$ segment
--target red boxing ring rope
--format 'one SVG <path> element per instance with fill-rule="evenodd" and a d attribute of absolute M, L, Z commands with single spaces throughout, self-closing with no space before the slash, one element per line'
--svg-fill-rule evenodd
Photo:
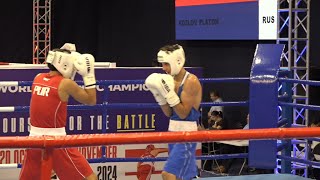
<path fill-rule="evenodd" d="M 56 148 L 69 147 L 88 146 L 105 145 L 128 144 L 164 143 L 185 142 L 202 142 L 211 141 L 234 140 L 261 139 L 286 139 L 297 138 L 320 137 L 320 127 L 313 127 L 311 128 L 276 128 L 240 130 L 202 131 L 184 132 L 145 132 L 141 133 L 101 134 L 68 135 L 66 136 L 27 136 L 5 137 L 0 137 L 0 148 Z"/>
<path fill-rule="evenodd" d="M 5 137 L 0 137 L 0 148 L 45 148 L 44 158 L 41 162 L 41 180 L 46 180 L 50 178 L 52 167 L 52 149 L 55 148 L 67 147 L 84 146 L 104 145 L 127 144 L 163 143 L 184 142 L 201 142 L 210 141 L 233 140 L 260 139 L 276 139 L 297 138 L 316 137 L 320 137 L 320 128 L 316 127 L 311 128 L 278 128 L 239 130 L 204 131 L 182 132 L 147 132 L 142 133 L 100 134 L 77 135 L 57 136 L 27 136 Z"/>

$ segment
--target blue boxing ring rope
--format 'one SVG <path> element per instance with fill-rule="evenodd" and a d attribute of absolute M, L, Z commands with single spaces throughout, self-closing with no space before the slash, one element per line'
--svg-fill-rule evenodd
<path fill-rule="evenodd" d="M 278 70 L 281 68 L 276 68 L 278 74 L 270 79 L 270 76 L 259 77 L 258 75 L 253 78 L 254 73 L 250 78 L 243 77 L 235 78 L 204 78 L 200 79 L 201 83 L 232 83 L 236 82 L 247 83 L 251 86 L 256 85 L 258 90 L 260 88 L 259 83 L 266 82 L 274 83 L 277 89 L 281 86 L 287 86 L 280 97 L 278 93 L 272 98 L 276 98 L 276 108 L 281 107 L 284 112 L 286 108 L 298 107 L 307 109 L 320 111 L 320 106 L 312 105 L 295 104 L 290 102 L 292 97 L 290 95 L 290 85 L 297 83 L 307 84 L 313 86 L 320 86 L 320 82 L 316 81 L 302 80 L 295 80 L 282 77 L 286 74 Z M 293 162 L 303 163 L 318 168 L 320 167 L 320 162 L 312 161 L 295 157 L 291 157 L 291 148 L 293 143 L 300 143 L 296 140 L 284 140 L 272 148 L 276 151 L 275 157 L 281 160 L 281 173 L 291 173 L 292 163 Z M 108 91 L 106 91 L 104 95 L 104 100 L 102 104 L 98 104 L 94 106 L 78 105 L 68 105 L 68 110 L 101 110 L 103 113 L 103 118 L 102 122 L 105 124 L 109 109 L 134 108 L 159 108 L 158 104 L 154 103 L 108 103 Z M 200 107 L 221 106 L 257 106 L 251 98 L 253 97 L 250 95 L 250 101 L 230 102 L 221 102 L 217 103 L 209 102 L 202 102 Z M 143 160 L 140 158 L 108 158 L 103 154 L 102 158 L 88 159 L 89 163 L 114 162 L 137 162 Z M 249 150 L 249 153 L 245 153 L 221 155 L 214 155 L 198 156 L 197 159 L 217 159 L 240 158 L 250 158 L 250 153 L 254 153 Z M 145 80 L 98 80 L 97 84 L 103 86 L 129 84 L 143 84 Z M 291 127 L 290 115 L 282 112 L 280 121 L 276 118 L 277 121 L 273 128 L 284 127 Z M 5 107 L 0 107 L 0 112 L 29 112 L 29 106 L 7 106 Z M 0 86 L 31 86 L 32 81 L 0 81 Z M 166 161 L 165 156 L 160 158 L 144 158 L 143 161 Z M 16 167 L 21 167 L 21 164 L 13 164 L 1 167 L 5 168 Z M 271 159 L 272 163 L 267 167 L 273 167 L 276 163 L 276 159 Z M 253 165 L 261 166 L 258 161 L 253 159 Z M 310 140 L 320 142 L 318 138 L 307 138 Z M 260 64 L 254 64 L 252 68 L 259 68 Z M 267 47 L 273 50 L 280 47 Z M 83 82 L 78 81 L 78 85 L 83 85 Z M 106 133 L 106 129 L 104 128 L 101 133 Z M 267 160 L 269 164 L 271 160 L 261 159 L 261 161 Z M 257 84 L 252 85 L 253 82 L 260 82 Z M 250 91 L 256 91 L 253 87 Z M 262 60 L 264 55 L 260 55 Z M 259 129 L 264 127 L 255 127 Z M 271 146 L 273 146 L 273 142 L 271 142 Z M 281 150 L 281 154 L 277 153 Z M 250 110 L 250 117 L 252 112 Z M 266 101 L 269 99 L 263 99 Z M 103 127 L 107 127 L 104 124 Z"/>
<path fill-rule="evenodd" d="M 104 103 L 93 106 L 81 105 L 68 105 L 68 110 L 84 110 L 97 109 L 101 110 L 123 108 L 160 108 L 156 103 L 142 103 L 138 104 L 134 103 L 130 104 L 131 103 Z M 95 159 L 88 159 L 89 163 L 114 162 L 137 162 L 143 160 L 140 158 L 107 158 L 103 158 Z M 201 103 L 201 107 L 220 106 L 247 106 L 249 103 L 249 101 L 243 101 L 241 102 L 215 102 L 217 103 L 209 102 L 205 102 Z M 203 83 L 224 82 L 223 80 L 226 80 L 226 82 L 244 82 L 249 83 L 249 78 L 207 78 L 199 80 Z M 239 154 L 213 155 L 198 156 L 197 159 L 217 159 L 240 158 L 246 158 L 248 154 L 244 153 Z M 29 106 L 16 106 L 12 107 L 0 107 L 0 112 L 29 112 Z M 315 162 L 303 160 L 295 158 L 291 158 L 283 155 L 278 155 L 278 158 L 282 159 L 287 160 L 309 164 L 309 165 L 320 166 L 320 162 Z M 20 86 L 30 86 L 32 82 L 30 81 L 13 81 L 11 82 L 0 82 L 0 86 L 10 85 L 12 84 Z M 289 103 L 279 102 L 279 105 L 284 106 L 288 106 L 292 107 L 297 106 L 297 107 L 302 106 L 302 107 L 316 110 L 320 110 L 320 106 L 308 105 L 300 105 Z M 144 158 L 143 161 L 164 161 L 167 159 L 163 157 L 161 158 L 152 158 L 148 159 Z M 122 83 L 121 81 L 111 81 L 111 84 L 120 84 L 133 83 L 130 81 L 126 81 Z M 107 79 L 102 81 L 97 81 L 97 85 L 108 85 Z M 21 167 L 21 164 L 16 165 L 2 166 L 4 167 Z M 294 81 L 287 81 L 283 77 L 280 81 L 292 83 Z M 134 83 L 141 82 L 142 84 L 143 80 L 134 80 Z M 281 145 L 284 146 L 278 148 L 283 149 L 287 145 Z M 302 83 L 308 84 L 308 81 L 303 81 Z M 319 141 L 318 137 L 312 139 Z M 315 81 L 311 83 L 315 86 Z M 320 81 L 316 85 L 320 86 Z M 78 83 L 81 84 L 82 82 Z"/>

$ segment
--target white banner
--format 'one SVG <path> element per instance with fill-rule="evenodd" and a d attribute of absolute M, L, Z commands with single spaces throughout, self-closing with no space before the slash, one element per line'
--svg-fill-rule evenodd
<path fill-rule="evenodd" d="M 278 24 L 278 0 L 259 0 L 259 40 L 276 40 L 277 38 Z"/>
<path fill-rule="evenodd" d="M 137 162 L 121 162 L 99 163 L 92 163 L 90 164 L 93 170 L 97 175 L 99 180 L 137 180 L 138 178 L 139 167 L 145 166 L 143 168 L 144 171 L 148 167 L 153 168 L 152 173 L 151 180 L 161 180 L 161 172 L 164 166 L 165 161 L 158 161 L 156 162 L 145 162 L 141 163 Z M 150 145 L 146 144 L 137 144 L 135 145 L 118 145 L 106 146 L 105 151 L 105 156 L 108 158 L 141 158 L 164 157 L 168 157 L 167 144 L 154 144 Z M 21 164 L 25 155 L 26 150 L 22 149 L 0 149 L 0 164 Z M 92 146 L 90 147 L 79 147 L 78 150 L 88 159 L 101 158 L 102 152 L 101 146 Z M 0 168 L 0 180 L 17 180 L 21 169 L 17 168 L 4 169 Z M 201 143 L 197 143 L 197 155 L 201 155 Z M 201 165 L 200 159 L 197 163 L 199 168 Z"/>

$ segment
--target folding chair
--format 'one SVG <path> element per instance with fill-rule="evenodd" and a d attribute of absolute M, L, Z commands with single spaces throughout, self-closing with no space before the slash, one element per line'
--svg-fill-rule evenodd
<path fill-rule="evenodd" d="M 215 143 L 213 142 L 208 142 L 207 144 L 207 148 L 208 150 L 207 155 L 215 155 L 219 154 L 220 150 L 220 149 L 215 148 Z M 219 167 L 219 163 L 218 163 L 217 159 L 213 159 L 213 161 L 217 167 Z M 205 167 L 205 166 L 208 161 L 208 159 L 206 159 L 203 164 L 202 170 L 203 169 L 204 171 Z M 213 165 L 212 163 L 211 170 Z"/>

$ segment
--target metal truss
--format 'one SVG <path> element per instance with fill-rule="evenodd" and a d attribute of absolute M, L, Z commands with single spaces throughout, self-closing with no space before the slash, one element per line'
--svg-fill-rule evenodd
<path fill-rule="evenodd" d="M 41 64 L 45 62 L 46 56 L 51 47 L 51 37 L 50 33 L 51 29 L 51 0 L 33 0 L 33 64 Z"/>
<path fill-rule="evenodd" d="M 281 65 L 283 69 L 287 69 L 293 73 L 293 78 L 299 80 L 309 80 L 309 41 L 310 33 L 309 29 L 310 23 L 310 0 L 278 0 L 278 36 L 277 43 L 281 43 L 286 44 L 286 47 L 284 55 L 281 61 Z M 309 104 L 309 85 L 294 84 L 292 90 L 293 103 L 305 104 Z M 308 110 L 301 108 L 293 108 L 292 126 L 308 126 L 309 123 L 308 118 Z M 308 156 L 309 148 L 298 148 L 298 144 L 292 142 L 293 157 L 302 158 L 308 160 Z M 308 175 L 307 166 L 296 163 L 292 163 L 291 168 L 293 174 L 298 174 L 307 177 Z M 303 143 L 307 144 L 307 139 L 300 142 Z"/>

